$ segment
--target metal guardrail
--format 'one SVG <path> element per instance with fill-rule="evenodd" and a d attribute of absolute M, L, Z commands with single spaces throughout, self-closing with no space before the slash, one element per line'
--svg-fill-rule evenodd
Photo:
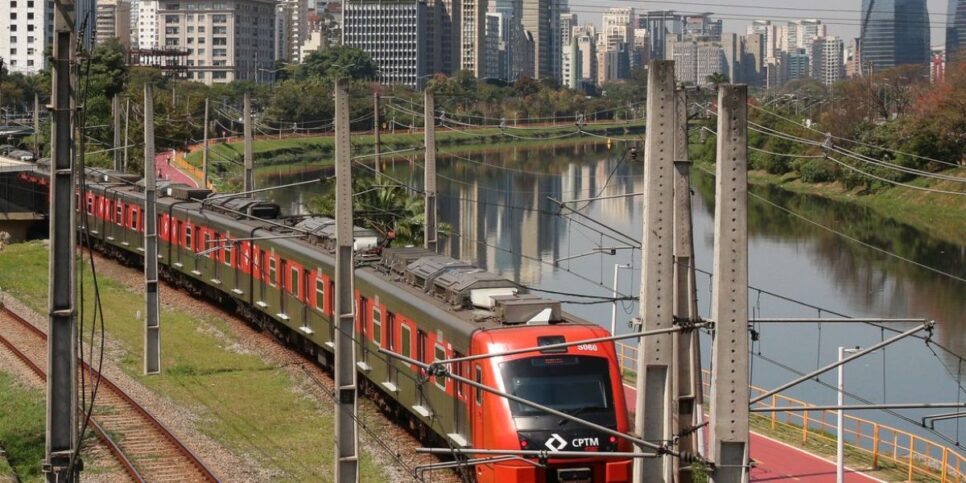
<path fill-rule="evenodd" d="M 184 172 L 190 177 L 194 179 L 200 187 L 201 181 L 204 177 L 202 170 L 188 163 L 185 157 L 185 153 L 180 151 L 176 151 L 174 162 L 175 167 Z M 213 185 L 209 179 L 207 189 L 212 189 Z"/>
<path fill-rule="evenodd" d="M 906 471 L 908 481 L 925 478 L 945 483 L 966 481 L 966 456 L 946 446 L 908 432 L 883 424 L 846 414 L 844 426 L 845 444 L 852 449 L 870 456 L 873 468 L 878 469 L 882 463 L 888 462 Z M 761 417 L 767 420 L 772 430 L 782 427 L 800 431 L 802 445 L 812 441 L 820 441 L 833 445 L 835 441 L 837 411 L 831 410 L 816 410 L 812 411 L 777 411 Z M 636 369 L 638 348 L 628 343 L 616 342 L 617 359 L 622 369 L 633 374 Z M 777 394 L 752 406 L 759 407 L 810 406 L 807 402 Z M 707 399 L 710 388 L 710 373 L 702 370 L 704 376 L 702 385 Z M 752 396 L 763 394 L 768 390 L 752 386 Z"/>

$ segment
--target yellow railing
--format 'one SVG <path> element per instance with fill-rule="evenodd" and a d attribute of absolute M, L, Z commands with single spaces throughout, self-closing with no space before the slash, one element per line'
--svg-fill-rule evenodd
<path fill-rule="evenodd" d="M 966 458 L 955 450 L 908 432 L 879 423 L 846 414 L 844 424 L 844 437 L 846 445 L 852 449 L 866 454 L 872 459 L 872 468 L 877 469 L 884 463 L 888 462 L 906 472 L 908 481 L 925 478 L 945 483 L 966 481 Z M 837 412 L 832 410 L 816 410 L 812 411 L 780 411 L 761 414 L 775 431 L 781 424 L 785 428 L 792 427 L 801 432 L 801 444 L 820 441 L 834 445 L 837 426 Z M 636 371 L 638 347 L 617 341 L 617 355 L 621 368 L 626 371 Z M 777 394 L 757 403 L 753 407 L 809 406 L 803 401 Z M 704 371 L 703 384 L 706 398 L 710 388 L 708 371 Z M 764 394 L 767 390 L 752 386 L 752 396 Z"/>
<path fill-rule="evenodd" d="M 175 167 L 186 173 L 186 174 L 194 179 L 200 186 L 201 181 L 204 177 L 202 170 L 188 163 L 183 152 L 176 151 L 174 162 Z M 214 187 L 209 179 L 207 189 L 211 189 Z"/>

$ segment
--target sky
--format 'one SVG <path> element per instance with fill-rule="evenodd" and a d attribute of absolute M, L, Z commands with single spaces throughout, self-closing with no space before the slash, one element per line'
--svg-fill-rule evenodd
<path fill-rule="evenodd" d="M 752 17 L 770 19 L 777 22 L 793 20 L 799 18 L 818 18 L 828 24 L 829 34 L 839 36 L 845 39 L 858 36 L 862 0 L 705 0 L 689 0 L 680 2 L 668 1 L 606 0 L 602 1 L 590 0 L 568 0 L 572 10 L 576 12 L 581 23 L 594 23 L 599 25 L 601 5 L 608 7 L 633 7 L 638 11 L 671 9 L 683 12 L 712 12 L 723 18 L 725 31 L 743 34 Z M 931 33 L 931 45 L 935 48 L 941 48 L 945 42 L 945 25 L 948 0 L 926 0 L 932 26 Z"/>

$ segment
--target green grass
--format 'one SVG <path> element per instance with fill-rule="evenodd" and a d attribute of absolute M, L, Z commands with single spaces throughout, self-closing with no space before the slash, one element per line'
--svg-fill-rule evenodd
<path fill-rule="evenodd" d="M 25 482 L 42 480 L 41 465 L 45 449 L 45 430 L 44 426 L 45 408 L 43 392 L 37 389 L 25 387 L 12 375 L 0 372 L 0 436 L 0 445 L 7 453 L 7 463 L 0 458 L 0 481 L 6 476 L 15 476 Z"/>
<path fill-rule="evenodd" d="M 468 130 L 454 131 L 437 128 L 437 147 L 439 152 L 457 151 L 466 152 L 501 149 L 507 146 L 521 146 L 562 145 L 591 142 L 605 142 L 600 137 L 576 136 L 559 139 L 545 139 L 574 131 L 574 126 L 562 124 L 555 127 L 506 131 L 517 136 L 539 139 L 520 139 L 508 136 L 496 128 L 477 128 Z M 334 153 L 334 139 L 332 135 L 287 139 L 258 139 L 253 142 L 253 148 L 256 176 L 283 171 L 290 172 L 301 169 L 317 169 L 331 164 Z M 224 186 L 233 187 L 233 177 L 238 178 L 237 167 L 220 161 L 226 159 L 241 160 L 243 155 L 243 142 L 216 144 L 209 149 L 209 159 L 213 161 L 212 169 L 214 182 L 218 189 Z M 383 153 L 422 146 L 423 133 L 382 134 L 380 139 Z M 617 139 L 639 136 L 643 129 L 643 120 L 629 124 L 626 134 L 624 126 L 600 125 L 586 125 L 584 131 Z M 373 153 L 373 136 L 369 134 L 354 134 L 351 139 L 353 156 Z M 187 156 L 188 163 L 201 167 L 202 153 L 197 151 Z M 399 154 L 405 156 L 411 153 Z"/>
<path fill-rule="evenodd" d="M 235 454 L 247 456 L 272 473 L 273 480 L 294 481 L 325 481 L 330 479 L 333 448 L 331 405 L 299 394 L 292 380 L 283 368 L 267 364 L 258 357 L 233 350 L 235 342 L 225 320 L 164 308 L 161 313 L 163 369 L 162 376 L 141 376 L 143 323 L 135 319 L 135 313 L 143 307 L 143 297 L 101 274 L 99 281 L 108 337 L 119 343 L 121 351 L 120 366 L 127 373 L 155 392 L 168 398 L 199 416 L 198 429 L 224 445 Z M 0 256 L 0 287 L 39 312 L 46 312 L 47 268 L 47 247 L 40 242 L 10 245 Z M 382 471 L 364 452 L 360 470 L 364 481 L 385 481 Z M 89 320 L 92 285 L 89 270 L 85 270 L 84 279 Z M 162 288 L 161 300 L 169 289 Z"/>

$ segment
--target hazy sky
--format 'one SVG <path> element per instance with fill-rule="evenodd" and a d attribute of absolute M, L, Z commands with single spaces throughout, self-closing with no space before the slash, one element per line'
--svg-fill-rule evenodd
<path fill-rule="evenodd" d="M 818 18 L 828 23 L 829 35 L 836 35 L 846 39 L 858 36 L 862 0 L 723 0 L 719 2 L 714 0 L 686 0 L 681 2 L 665 1 L 656 2 L 629 0 L 569 0 L 572 10 L 576 12 L 581 23 L 600 23 L 600 11 L 602 7 L 634 7 L 637 11 L 672 9 L 683 12 L 713 12 L 724 19 L 724 30 L 730 32 L 744 33 L 746 25 L 750 23 L 749 18 L 769 18 L 777 22 L 802 18 Z M 931 44 L 934 48 L 939 48 L 944 44 L 945 34 L 944 30 L 948 0 L 927 0 L 932 27 Z M 773 9 L 777 7 L 790 9 L 786 10 Z"/>

